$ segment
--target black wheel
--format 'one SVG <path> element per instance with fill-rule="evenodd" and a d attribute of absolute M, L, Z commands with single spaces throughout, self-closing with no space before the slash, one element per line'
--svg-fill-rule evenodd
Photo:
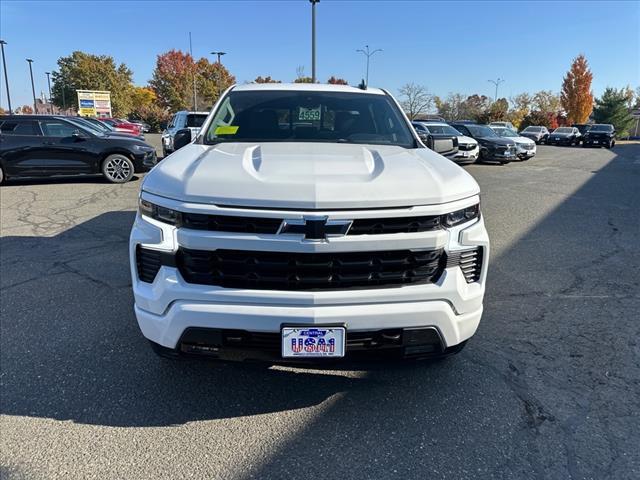
<path fill-rule="evenodd" d="M 3 169 L 2 168 L 1 166 L 0 168 L 0 184 L 2 184 L 3 183 L 5 178 Z"/>
<path fill-rule="evenodd" d="M 163 159 L 167 157 L 167 152 L 164 146 L 162 148 L 162 157 Z"/>
<path fill-rule="evenodd" d="M 607 150 L 608 149 L 611 149 L 615 144 L 615 142 L 611 141 L 609 141 L 606 145 Z"/>
<path fill-rule="evenodd" d="M 102 168 L 102 173 L 111 183 L 125 183 L 131 180 L 134 174 L 134 166 L 131 160 L 126 156 L 122 154 L 111 154 L 103 161 Z"/>

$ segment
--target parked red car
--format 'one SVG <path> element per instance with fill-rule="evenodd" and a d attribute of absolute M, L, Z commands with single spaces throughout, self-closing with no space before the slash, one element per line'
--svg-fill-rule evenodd
<path fill-rule="evenodd" d="M 142 128 L 140 125 L 129 122 L 125 120 L 114 118 L 99 118 L 99 120 L 104 122 L 112 126 L 116 131 L 120 132 L 129 133 L 139 137 L 143 137 Z"/>

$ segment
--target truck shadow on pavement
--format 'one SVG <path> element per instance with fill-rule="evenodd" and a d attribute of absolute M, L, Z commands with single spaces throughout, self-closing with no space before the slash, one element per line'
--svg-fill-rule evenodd
<path fill-rule="evenodd" d="M 460 355 L 441 363 L 411 363 L 359 372 L 340 370 L 299 370 L 201 362 L 169 362 L 155 357 L 139 331 L 132 309 L 127 242 L 134 212 L 109 212 L 53 237 L 5 237 L 0 244 L 2 264 L 2 401 L 1 414 L 49 418 L 97 425 L 135 427 L 178 425 L 193 421 L 239 417 L 311 407 L 302 425 L 291 424 L 284 441 L 252 469 L 254 478 L 282 478 L 308 467 L 308 460 L 321 458 L 327 478 L 626 478 L 638 457 L 633 445 L 638 444 L 638 326 L 640 262 L 637 245 L 640 223 L 636 214 L 640 210 L 638 152 L 616 147 L 617 156 L 601 168 L 594 167 L 593 176 L 492 260 L 483 322 L 477 335 Z M 490 231 L 504 228 L 487 217 Z"/>

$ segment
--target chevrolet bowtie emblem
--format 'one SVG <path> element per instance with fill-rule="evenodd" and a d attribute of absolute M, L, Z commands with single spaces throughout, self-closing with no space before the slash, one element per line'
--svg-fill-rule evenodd
<path fill-rule="evenodd" d="M 304 235 L 305 240 L 324 240 L 329 237 L 341 236 L 346 235 L 352 223 L 352 220 L 329 220 L 325 217 L 323 218 L 311 218 L 283 220 L 278 233 L 281 234 L 300 234 Z"/>

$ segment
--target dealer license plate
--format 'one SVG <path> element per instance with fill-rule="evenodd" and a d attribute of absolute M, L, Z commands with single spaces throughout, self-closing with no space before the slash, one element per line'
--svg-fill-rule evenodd
<path fill-rule="evenodd" d="M 600 142 L 598 140 L 594 140 L 593 142 L 594 144 L 598 144 Z"/>
<path fill-rule="evenodd" d="M 282 357 L 286 358 L 299 357 L 297 358 L 312 357 L 343 357 L 345 353 L 346 328 L 342 327 L 313 327 L 306 326 L 302 327 L 282 327 Z"/>

